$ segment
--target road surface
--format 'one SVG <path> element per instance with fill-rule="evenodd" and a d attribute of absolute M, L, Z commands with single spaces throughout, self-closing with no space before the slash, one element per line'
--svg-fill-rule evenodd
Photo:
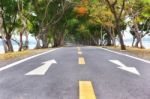
<path fill-rule="evenodd" d="M 60 48 L 38 55 L 4 66 L 0 70 L 0 99 L 150 99 L 150 62 L 145 60 L 111 51 L 106 49 L 95 47 L 68 47 L 64 48 Z"/>

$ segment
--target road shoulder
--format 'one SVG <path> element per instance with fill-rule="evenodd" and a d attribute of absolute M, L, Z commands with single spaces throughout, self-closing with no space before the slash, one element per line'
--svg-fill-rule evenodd
<path fill-rule="evenodd" d="M 49 48 L 45 49 L 36 49 L 19 52 L 11 53 L 4 54 L 0 54 L 0 67 L 2 67 L 6 65 L 10 64 L 14 62 L 19 61 L 26 58 L 31 57 L 31 56 L 39 54 L 53 49 L 54 48 Z"/>
<path fill-rule="evenodd" d="M 108 47 L 103 47 L 103 48 L 114 51 L 124 54 L 133 56 L 134 57 L 140 58 L 145 60 L 149 60 L 150 62 L 150 49 L 143 49 L 130 47 L 126 47 L 127 50 L 120 50 L 120 47 L 106 46 Z"/>

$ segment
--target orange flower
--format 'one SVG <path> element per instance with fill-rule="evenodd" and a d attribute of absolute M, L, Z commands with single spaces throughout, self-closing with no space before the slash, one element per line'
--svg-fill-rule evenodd
<path fill-rule="evenodd" d="M 81 14 L 86 14 L 88 11 L 86 7 L 81 6 L 77 6 L 75 9 L 76 13 Z"/>

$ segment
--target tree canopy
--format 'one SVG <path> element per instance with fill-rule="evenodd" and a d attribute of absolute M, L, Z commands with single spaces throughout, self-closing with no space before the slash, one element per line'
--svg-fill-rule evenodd
<path fill-rule="evenodd" d="M 121 46 L 121 49 L 126 50 L 123 38 L 123 32 L 128 25 L 131 29 L 131 34 L 133 35 L 133 39 L 137 39 L 135 46 L 133 43 L 133 46 L 139 47 L 139 44 L 143 47 L 141 38 L 148 34 L 150 29 L 150 0 L 139 0 L 138 2 L 135 0 L 0 0 L 0 7 L 1 11 L 0 16 L 2 25 L 0 28 L 0 37 L 3 41 L 5 52 L 13 52 L 13 46 L 11 42 L 13 35 L 19 35 L 20 39 L 19 42 L 15 40 L 19 46 L 19 51 L 24 49 L 28 49 L 28 35 L 30 34 L 35 37 L 37 41 L 36 48 L 47 48 L 50 44 L 54 47 L 63 46 L 66 42 L 70 42 L 78 44 L 91 45 L 105 45 L 103 41 L 107 41 L 106 45 L 115 45 L 115 41 L 116 37 L 119 37 L 119 41 Z M 27 37 L 25 42 L 21 39 L 24 34 Z M 130 21 L 126 22 L 127 19 L 130 19 Z M 40 41 L 43 41 L 41 46 Z"/>

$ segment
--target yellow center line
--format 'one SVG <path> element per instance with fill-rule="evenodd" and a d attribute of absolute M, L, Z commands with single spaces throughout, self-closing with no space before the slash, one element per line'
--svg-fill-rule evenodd
<path fill-rule="evenodd" d="M 79 47 L 77 47 L 78 52 L 81 51 L 81 48 Z"/>
<path fill-rule="evenodd" d="M 96 99 L 96 98 L 93 87 L 91 81 L 79 81 L 79 99 Z"/>
<path fill-rule="evenodd" d="M 83 53 L 80 51 L 78 51 L 78 54 L 81 55 Z"/>
<path fill-rule="evenodd" d="M 81 65 L 85 64 L 85 61 L 83 57 L 79 57 L 78 63 Z"/>

